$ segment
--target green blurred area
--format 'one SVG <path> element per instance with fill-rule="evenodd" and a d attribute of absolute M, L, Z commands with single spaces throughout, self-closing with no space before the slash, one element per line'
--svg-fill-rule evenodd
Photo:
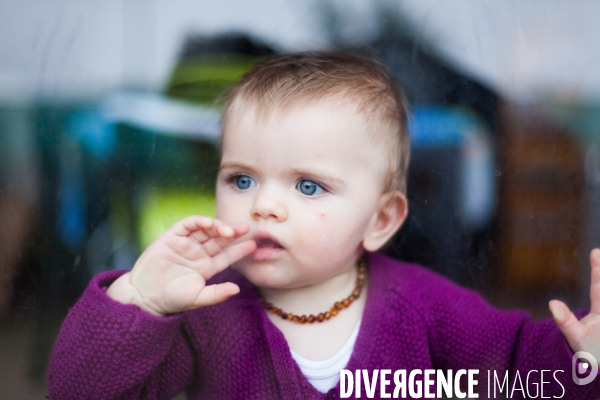
<path fill-rule="evenodd" d="M 112 207 L 115 213 L 120 209 L 132 209 L 132 225 L 131 230 L 135 232 L 136 244 L 140 252 L 177 221 L 190 215 L 215 216 L 215 195 L 214 191 L 219 160 L 218 150 L 212 144 L 146 131 L 122 124 L 119 128 L 119 150 L 117 156 L 121 174 L 113 186 L 121 188 L 113 192 L 115 201 Z M 117 196 L 118 192 L 124 195 Z"/>
<path fill-rule="evenodd" d="M 215 196 L 214 192 L 204 192 L 200 189 L 154 188 L 149 188 L 144 195 L 140 206 L 139 227 L 138 244 L 140 249 L 143 250 L 176 222 L 190 215 L 199 215 L 215 217 Z"/>
<path fill-rule="evenodd" d="M 237 54 L 208 54 L 199 56 L 191 57 L 182 60 L 175 68 L 166 92 L 167 96 L 196 103 L 211 104 L 216 103 L 222 105 L 224 96 L 243 76 L 251 67 L 261 60 L 260 57 Z"/>

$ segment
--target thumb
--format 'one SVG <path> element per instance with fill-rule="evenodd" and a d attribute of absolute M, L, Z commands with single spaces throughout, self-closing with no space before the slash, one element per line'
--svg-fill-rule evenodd
<path fill-rule="evenodd" d="M 582 335 L 582 326 L 575 316 L 565 304 L 558 300 L 553 300 L 548 304 L 556 324 L 567 340 L 572 350 L 575 352 L 582 350 L 580 344 L 580 339 Z"/>
<path fill-rule="evenodd" d="M 226 300 L 230 297 L 240 292 L 239 286 L 231 282 L 226 282 L 219 284 L 215 284 L 204 287 L 197 297 L 194 306 L 196 308 L 208 306 L 217 304 Z"/>

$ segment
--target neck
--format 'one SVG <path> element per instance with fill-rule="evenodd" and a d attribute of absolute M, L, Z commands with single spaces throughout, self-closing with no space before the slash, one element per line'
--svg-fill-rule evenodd
<path fill-rule="evenodd" d="M 357 263 L 355 259 L 351 264 L 340 273 L 329 278 L 310 285 L 294 288 L 286 289 L 258 288 L 260 293 L 266 301 L 288 312 L 300 315 L 305 314 L 316 314 L 328 310 L 334 302 L 339 301 L 349 296 L 355 290 L 357 274 Z"/>

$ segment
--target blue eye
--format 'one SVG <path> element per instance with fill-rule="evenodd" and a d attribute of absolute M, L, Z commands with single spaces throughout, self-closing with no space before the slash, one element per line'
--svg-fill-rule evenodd
<path fill-rule="evenodd" d="M 303 194 L 308 196 L 312 196 L 318 194 L 324 193 L 325 191 L 321 186 L 314 182 L 306 179 L 304 179 L 299 182 L 297 187 L 299 191 Z"/>
<path fill-rule="evenodd" d="M 256 183 L 253 179 L 246 175 L 239 175 L 234 178 L 234 180 L 235 184 L 238 189 L 242 190 L 246 190 L 256 185 Z"/>

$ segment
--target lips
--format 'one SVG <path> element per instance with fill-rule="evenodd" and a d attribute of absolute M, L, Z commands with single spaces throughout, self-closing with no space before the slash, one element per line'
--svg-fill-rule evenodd
<path fill-rule="evenodd" d="M 284 250 L 284 247 L 273 237 L 269 234 L 265 233 L 260 233 L 252 237 L 258 247 L 250 255 L 251 258 L 255 260 L 267 260 L 276 257 L 276 255 Z"/>

